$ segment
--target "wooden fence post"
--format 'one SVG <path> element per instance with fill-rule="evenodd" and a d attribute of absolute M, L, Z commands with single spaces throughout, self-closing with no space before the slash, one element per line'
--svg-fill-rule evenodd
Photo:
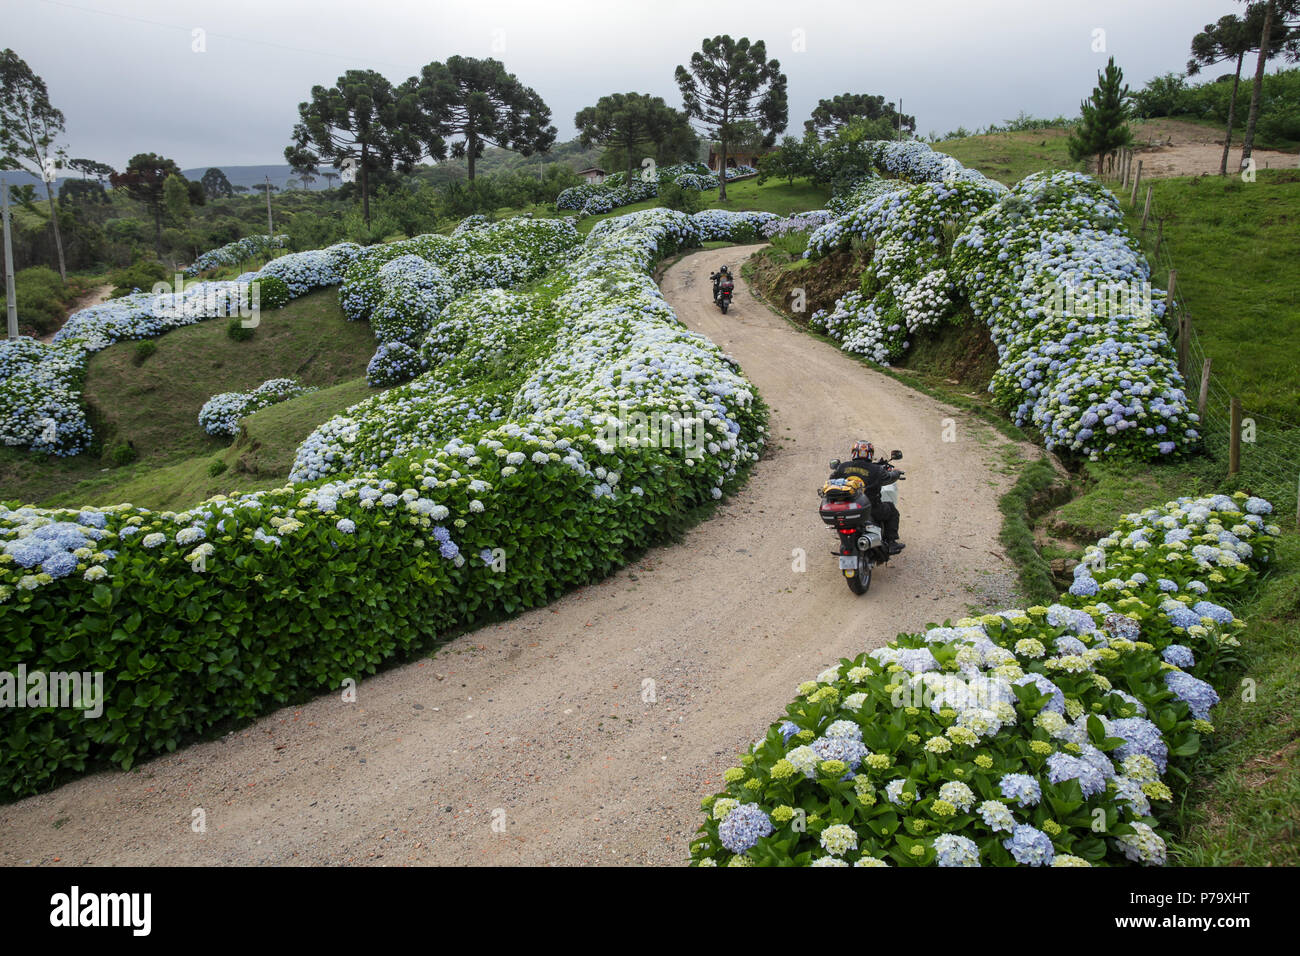
<path fill-rule="evenodd" d="M 1152 186 L 1148 184 L 1146 195 L 1141 226 L 1141 230 L 1144 234 L 1147 224 L 1152 202 Z"/>
<path fill-rule="evenodd" d="M 1141 180 L 1143 169 L 1143 161 L 1139 159 L 1133 182 L 1130 198 L 1130 207 L 1135 206 L 1138 189 Z"/>
<path fill-rule="evenodd" d="M 1240 467 L 1240 456 L 1242 411 L 1240 399 L 1234 396 L 1230 402 L 1230 420 L 1229 477 L 1238 474 Z"/>
<path fill-rule="evenodd" d="M 1175 290 L 1176 286 L 1177 274 L 1177 269 L 1170 269 L 1167 287 L 1167 307 L 1172 305 L 1174 301 Z"/>
<path fill-rule="evenodd" d="M 1211 361 L 1208 357 L 1204 360 L 1203 365 L 1197 406 L 1198 416 L 1201 419 L 1202 429 L 1208 401 L 1208 391 L 1211 369 Z"/>

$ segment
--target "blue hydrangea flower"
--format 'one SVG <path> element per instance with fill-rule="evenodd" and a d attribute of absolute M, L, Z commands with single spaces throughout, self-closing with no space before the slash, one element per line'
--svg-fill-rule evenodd
<path fill-rule="evenodd" d="M 1003 776 L 998 784 L 1004 798 L 1015 801 L 1021 806 L 1029 806 L 1036 805 L 1041 798 L 1041 788 L 1037 780 L 1027 774 L 1014 773 Z"/>
<path fill-rule="evenodd" d="M 1168 748 L 1159 730 L 1154 723 L 1142 716 L 1109 720 L 1103 719 L 1107 735 L 1123 739 L 1125 743 L 1113 751 L 1115 759 L 1121 762 L 1130 756 L 1140 754 L 1149 757 L 1155 764 L 1161 773 L 1165 771 L 1168 759 Z"/>
<path fill-rule="evenodd" d="M 868 751 L 867 747 L 858 740 L 848 737 L 820 737 L 809 745 L 821 760 L 839 760 L 844 762 L 850 771 L 855 771 Z"/>
<path fill-rule="evenodd" d="M 978 845 L 967 837 L 951 834 L 941 834 L 934 839 L 933 846 L 936 852 L 936 864 L 941 867 L 971 867 L 980 866 Z"/>
<path fill-rule="evenodd" d="M 1195 662 L 1193 652 L 1189 647 L 1179 644 L 1171 644 L 1162 651 L 1163 660 L 1180 668 L 1189 669 L 1193 667 Z"/>
<path fill-rule="evenodd" d="M 1017 824 L 1011 836 L 1003 841 L 1003 845 L 1017 862 L 1023 865 L 1038 866 L 1050 865 L 1056 854 L 1050 839 L 1045 833 L 1027 824 Z"/>
<path fill-rule="evenodd" d="M 1209 617 L 1221 624 L 1231 623 L 1234 618 L 1233 613 L 1222 606 L 1206 601 L 1200 601 L 1195 604 L 1192 609 L 1198 617 Z"/>
<path fill-rule="evenodd" d="M 726 849 L 736 854 L 743 854 L 753 847 L 761 838 L 771 835 L 774 829 L 769 818 L 755 802 L 734 807 L 718 827 L 719 840 Z"/>
<path fill-rule="evenodd" d="M 1211 685 L 1183 671 L 1165 671 L 1164 678 L 1168 689 L 1179 699 L 1187 703 L 1194 718 L 1208 720 L 1210 709 L 1219 702 L 1219 696 Z"/>
<path fill-rule="evenodd" d="M 62 578 L 75 571 L 78 561 L 72 554 L 64 551 L 59 551 L 46 558 L 41 565 L 41 570 L 55 578 Z"/>
<path fill-rule="evenodd" d="M 1061 752 L 1055 752 L 1047 758 L 1048 778 L 1052 783 L 1057 784 L 1069 780 L 1077 780 L 1086 799 L 1106 790 L 1105 778 L 1094 766 L 1083 760 Z"/>

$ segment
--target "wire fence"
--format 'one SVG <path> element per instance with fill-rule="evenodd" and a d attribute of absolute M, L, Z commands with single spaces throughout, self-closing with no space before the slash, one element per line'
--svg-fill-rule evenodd
<path fill-rule="evenodd" d="M 1213 363 L 1195 329 L 1192 313 L 1175 279 L 1165 314 L 1168 333 L 1178 351 L 1188 399 L 1202 412 L 1200 430 L 1206 455 L 1222 467 L 1225 480 L 1268 499 L 1274 504 L 1274 515 L 1279 521 L 1292 514 L 1300 527 L 1300 422 L 1288 422 L 1245 408 L 1213 370 Z M 1109 176 L 1123 185 L 1117 192 L 1120 202 L 1145 221 L 1138 233 L 1154 275 L 1177 276 L 1177 268 L 1162 230 L 1165 216 L 1157 206 L 1150 184 L 1143 184 L 1130 152 L 1111 168 Z M 1235 456 L 1239 469 L 1234 473 L 1230 470 Z M 1149 235 L 1154 223 L 1155 237 Z"/>

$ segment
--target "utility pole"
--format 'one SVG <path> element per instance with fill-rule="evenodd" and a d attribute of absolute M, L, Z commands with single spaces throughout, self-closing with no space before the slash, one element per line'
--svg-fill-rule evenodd
<path fill-rule="evenodd" d="M 12 252 L 8 188 L 7 180 L 0 179 L 0 216 L 3 222 L 3 256 L 6 297 L 7 325 L 7 337 L 11 340 L 18 338 L 15 281 Z"/>
<path fill-rule="evenodd" d="M 266 195 L 268 223 L 268 235 L 273 236 L 274 232 L 273 228 L 269 176 L 265 177 L 266 187 L 265 191 Z"/>

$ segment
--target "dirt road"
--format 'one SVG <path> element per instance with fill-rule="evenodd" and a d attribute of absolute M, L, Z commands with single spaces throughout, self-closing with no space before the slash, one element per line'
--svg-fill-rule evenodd
<path fill-rule="evenodd" d="M 884 643 L 898 631 L 965 614 L 968 603 L 1001 607 L 1010 599 L 1011 566 L 998 547 L 1001 440 L 994 433 L 792 329 L 737 285 L 733 309 L 725 318 L 710 304 L 707 275 L 724 261 L 736 268 L 751 249 L 729 248 L 691 255 L 668 270 L 661 287 L 683 320 L 734 354 L 772 408 L 773 446 L 745 488 L 677 546 L 659 548 L 611 578 L 509 622 L 464 635 L 436 655 L 360 683 L 356 704 L 332 695 L 270 715 L 238 733 L 157 759 L 130 773 L 105 772 L 0 810 L 0 864 L 596 864 L 675 864 L 685 861 L 702 797 L 720 788 L 721 775 L 791 700 L 796 686 L 838 659 Z M 878 573 L 867 596 L 853 597 L 833 564 L 830 537 L 813 510 L 826 462 L 860 436 L 903 451 L 907 479 L 900 496 L 905 553 Z M 940 441 L 949 414 L 956 419 L 956 442 Z M 806 551 L 806 572 L 795 571 L 795 549 Z"/>
<path fill-rule="evenodd" d="M 1224 131 L 1174 119 L 1163 118 L 1144 121 L 1133 126 L 1137 158 L 1143 161 L 1143 177 L 1162 177 L 1208 175 L 1218 175 L 1222 157 Z M 1300 167 L 1300 159 L 1295 152 L 1255 149 L 1253 155 L 1257 170 L 1272 169 L 1294 169 Z M 1242 149 L 1242 132 L 1234 132 L 1227 167 L 1229 175 L 1239 175 Z"/>

